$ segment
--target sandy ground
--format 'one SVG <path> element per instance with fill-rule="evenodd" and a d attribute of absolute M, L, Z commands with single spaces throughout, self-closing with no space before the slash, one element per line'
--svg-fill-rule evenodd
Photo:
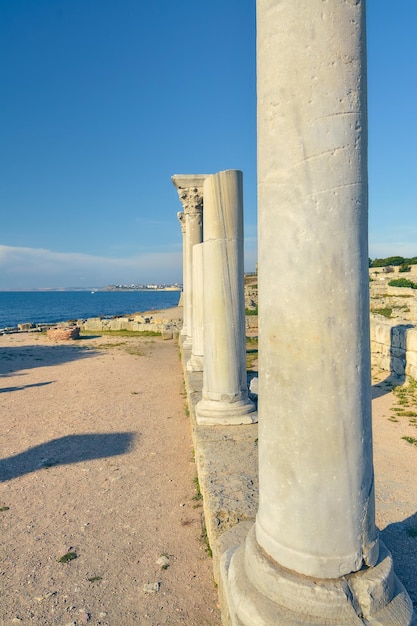
<path fill-rule="evenodd" d="M 373 426 L 376 514 L 376 522 L 381 532 L 380 536 L 393 555 L 395 571 L 405 586 L 412 600 L 417 614 L 417 440 L 417 401 L 412 402 L 402 410 L 414 414 L 413 416 L 399 415 L 396 411 L 401 408 L 397 395 L 392 392 L 393 381 L 386 373 L 374 372 L 373 381 Z M 409 443 L 402 437 L 410 437 L 415 443 Z"/>
<path fill-rule="evenodd" d="M 87 337 L 77 341 L 54 344 L 42 334 L 0 335 L 0 400 L 1 406 L 0 459 L 0 625 L 17 624 L 75 626 L 83 624 L 117 626 L 173 624 L 200 625 L 220 625 L 217 596 L 212 576 L 212 564 L 201 538 L 201 501 L 195 498 L 193 455 L 189 421 L 186 415 L 182 373 L 177 343 L 156 338 Z M 393 553 L 396 570 L 417 605 L 417 446 L 403 441 L 402 436 L 417 437 L 416 425 L 407 417 L 392 421 L 397 400 L 383 374 L 376 374 L 373 387 L 374 457 L 376 480 L 376 516 L 382 539 Z M 61 557 L 73 553 L 77 558 L 61 563 Z"/>
<path fill-rule="evenodd" d="M 219 625 L 220 620 L 211 562 L 201 538 L 202 502 L 196 499 L 194 463 L 189 419 L 186 415 L 182 373 L 177 343 L 154 338 L 92 337 L 54 344 L 45 336 L 38 334 L 0 335 L 1 426 L 0 435 L 0 624 L 60 625 L 64 626 L 84 624 L 118 626 L 170 624 Z M 72 552 L 77 558 L 63 563 L 59 559 Z"/>

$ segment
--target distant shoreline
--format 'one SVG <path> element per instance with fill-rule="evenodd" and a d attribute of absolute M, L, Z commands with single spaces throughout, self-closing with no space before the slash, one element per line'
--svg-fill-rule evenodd
<path fill-rule="evenodd" d="M 107 287 L 101 288 L 92 287 L 88 288 L 75 288 L 43 288 L 21 289 L 8 289 L 0 290 L 0 293 L 39 293 L 62 292 L 135 292 L 149 292 L 149 293 L 166 291 L 167 292 L 179 292 L 183 290 L 179 287 L 155 288 L 111 288 Z"/>
<path fill-rule="evenodd" d="M 176 290 L 110 290 L 94 291 L 90 289 L 74 291 L 53 290 L 43 291 L 20 291 L 0 292 L 0 329 L 14 328 L 21 324 L 33 323 L 38 324 L 54 324 L 68 320 L 88 319 L 95 317 L 102 317 L 111 318 L 117 316 L 123 316 L 143 311 L 158 310 L 177 306 L 182 292 Z"/>

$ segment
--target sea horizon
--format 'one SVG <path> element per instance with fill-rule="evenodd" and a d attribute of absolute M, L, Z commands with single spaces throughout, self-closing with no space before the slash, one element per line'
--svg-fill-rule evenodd
<path fill-rule="evenodd" d="M 20 324 L 53 324 L 96 317 L 110 318 L 156 310 L 160 310 L 178 306 L 181 290 L 165 289 L 106 289 L 100 290 L 92 288 L 75 290 L 24 290 L 0 291 L 0 329 L 15 328 Z"/>
<path fill-rule="evenodd" d="M 155 287 L 117 287 L 110 286 L 102 287 L 96 287 L 93 286 L 89 287 L 57 287 L 51 288 L 47 287 L 41 288 L 30 288 L 8 289 L 0 289 L 0 293 L 32 292 L 72 292 L 85 291 L 89 292 L 94 291 L 94 292 L 111 291 L 144 291 L 148 292 L 165 291 L 172 291 L 177 292 L 183 289 L 179 286 Z"/>

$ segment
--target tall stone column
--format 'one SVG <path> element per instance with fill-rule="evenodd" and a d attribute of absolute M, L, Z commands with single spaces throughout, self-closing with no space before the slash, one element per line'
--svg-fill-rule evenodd
<path fill-rule="evenodd" d="M 192 305 L 193 301 L 192 292 L 192 249 L 194 245 L 202 242 L 203 238 L 203 220 L 202 216 L 203 206 L 202 186 L 206 175 L 199 174 L 195 175 L 173 175 L 171 179 L 178 192 L 179 198 L 183 206 L 185 226 L 184 245 L 183 262 L 183 300 L 186 337 L 182 346 L 187 349 L 192 347 Z"/>
<path fill-rule="evenodd" d="M 203 300 L 204 288 L 203 259 L 203 243 L 193 245 L 192 281 L 193 285 L 193 299 L 192 314 L 193 318 L 192 331 L 192 354 L 186 365 L 188 371 L 203 371 L 204 357 L 204 304 Z"/>
<path fill-rule="evenodd" d="M 259 315 L 259 509 L 254 527 L 241 548 L 224 555 L 223 572 L 231 623 L 250 625 L 410 625 L 413 609 L 406 592 L 394 574 L 391 557 L 379 540 L 374 517 L 374 487 L 372 455 L 367 230 L 367 148 L 365 0 L 257 0 L 258 183 L 259 255 L 258 275 Z"/>
<path fill-rule="evenodd" d="M 204 233 L 203 256 L 204 286 L 203 292 L 204 314 L 204 364 L 202 398 L 196 406 L 196 419 L 199 424 L 233 424 L 251 423 L 258 420 L 254 405 L 248 396 L 246 366 L 243 247 L 243 206 L 242 173 L 236 170 L 227 170 L 210 176 L 204 182 Z"/>
<path fill-rule="evenodd" d="M 181 335 L 187 335 L 187 320 L 186 315 L 187 311 L 184 305 L 184 292 L 185 270 L 186 259 L 185 250 L 186 249 L 185 242 L 185 230 L 186 232 L 185 216 L 184 212 L 178 212 L 177 217 L 180 224 L 182 236 L 182 249 L 183 271 L 183 290 L 180 297 L 180 301 L 179 306 L 183 306 L 183 323 L 181 331 Z"/>

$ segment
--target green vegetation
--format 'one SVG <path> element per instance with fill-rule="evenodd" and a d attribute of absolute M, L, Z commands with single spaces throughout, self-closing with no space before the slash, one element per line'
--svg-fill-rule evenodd
<path fill-rule="evenodd" d="M 397 287 L 408 287 L 413 289 L 417 289 L 417 283 L 405 278 L 401 278 L 397 279 L 393 279 L 388 282 L 389 287 L 390 286 Z"/>
<path fill-rule="evenodd" d="M 245 315 L 247 316 L 258 315 L 258 306 L 256 306 L 256 307 L 252 309 L 246 308 L 245 311 Z"/>
<path fill-rule="evenodd" d="M 126 330 L 123 329 L 119 330 L 111 330 L 89 331 L 81 331 L 80 336 L 90 336 L 93 331 L 95 336 L 101 336 L 124 337 L 155 337 L 163 335 L 158 331 L 138 331 Z"/>
<path fill-rule="evenodd" d="M 212 558 L 213 555 L 208 536 L 207 531 L 206 525 L 203 517 L 202 520 L 202 524 L 201 539 L 205 545 L 205 549 L 208 556 Z"/>
<path fill-rule="evenodd" d="M 95 577 L 88 578 L 89 583 L 90 582 L 94 582 L 102 580 L 102 577 L 100 576 L 93 576 Z"/>
<path fill-rule="evenodd" d="M 66 563 L 73 560 L 77 558 L 77 554 L 74 552 L 68 552 L 64 555 L 59 559 L 58 558 L 58 562 L 62 563 Z"/>
<path fill-rule="evenodd" d="M 258 358 L 258 337 L 246 337 L 246 367 L 247 371 L 251 371 L 254 365 Z"/>
<path fill-rule="evenodd" d="M 2 512 L 6 512 L 5 511 L 9 510 L 10 507 L 6 506 L 2 506 L 1 508 L 0 506 L 0 511 Z"/>
<path fill-rule="evenodd" d="M 409 272 L 410 272 L 411 268 L 411 266 L 407 263 L 402 263 L 404 264 L 400 265 L 399 270 L 400 273 Z"/>
<path fill-rule="evenodd" d="M 387 318 L 391 318 L 392 312 L 392 308 L 386 307 L 384 308 L 379 308 L 371 309 L 371 311 L 372 313 L 381 315 Z"/>
<path fill-rule="evenodd" d="M 399 256 L 392 256 L 392 257 L 372 259 L 369 259 L 369 267 L 383 267 L 390 266 L 417 265 L 417 257 L 406 258 Z"/>
<path fill-rule="evenodd" d="M 403 418 L 408 418 L 408 426 L 417 428 L 417 380 L 410 378 L 406 385 L 397 386 L 393 389 L 393 393 L 396 398 L 397 406 L 392 407 L 391 410 L 394 414 L 387 419 L 393 422 L 398 422 Z M 409 436 L 404 436 L 401 438 L 409 443 L 417 446 L 417 439 Z"/>
<path fill-rule="evenodd" d="M 200 485 L 199 481 L 198 476 L 195 476 L 193 480 L 196 491 L 196 494 L 194 495 L 192 499 L 195 500 L 202 500 L 203 498 L 202 491 L 201 493 Z"/>
<path fill-rule="evenodd" d="M 129 354 L 136 356 L 144 356 L 144 352 L 135 345 L 131 343 L 125 342 L 116 342 L 114 343 L 97 344 L 93 349 L 102 350 L 107 350 L 115 348 L 120 348 L 124 349 Z"/>
<path fill-rule="evenodd" d="M 417 447 L 417 440 L 416 438 L 407 436 L 403 436 L 402 439 L 413 445 L 416 445 Z"/>

